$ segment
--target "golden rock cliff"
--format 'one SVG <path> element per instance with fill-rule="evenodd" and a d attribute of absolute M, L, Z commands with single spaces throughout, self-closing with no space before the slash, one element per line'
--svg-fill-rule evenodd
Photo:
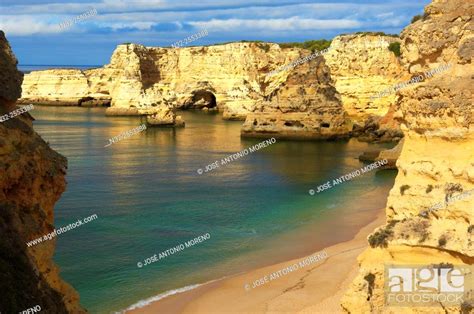
<path fill-rule="evenodd" d="M 336 36 L 331 43 L 331 48 L 324 56 L 328 65 L 337 90 L 341 95 L 343 105 L 348 114 L 356 119 L 366 117 L 370 114 L 381 116 L 385 115 L 391 105 L 395 103 L 395 94 L 389 95 L 376 99 L 372 97 L 382 90 L 397 83 L 408 74 L 401 66 L 399 61 L 393 52 L 388 49 L 390 43 L 401 41 L 397 37 L 368 34 L 344 35 Z"/>
<path fill-rule="evenodd" d="M 258 43 L 232 43 L 206 47 L 169 48 L 149 47 L 133 44 L 124 44 L 117 47 L 112 56 L 109 64 L 101 68 L 82 71 L 61 69 L 31 72 L 24 77 L 22 102 L 27 103 L 66 104 L 105 104 L 111 102 L 108 114 L 146 114 L 154 112 L 154 107 L 163 106 L 178 108 L 217 109 L 222 110 L 226 119 L 244 119 L 247 113 L 252 110 L 256 102 L 271 91 L 266 88 L 265 77 L 271 69 L 283 65 L 300 56 L 303 49 L 290 48 L 282 49 L 276 44 Z"/>
<path fill-rule="evenodd" d="M 114 51 L 109 64 L 100 68 L 81 71 L 76 69 L 57 69 L 32 72 L 26 75 L 23 84 L 23 103 L 38 103 L 56 105 L 111 105 L 106 114 L 115 115 L 133 115 L 152 114 L 165 108 L 219 110 L 223 112 L 224 119 L 245 120 L 248 113 L 254 111 L 256 105 L 267 98 L 284 84 L 295 69 L 291 68 L 272 75 L 268 74 L 308 54 L 307 50 L 296 48 L 281 48 L 278 44 L 266 43 L 232 43 L 203 47 L 170 48 L 150 47 L 134 44 L 119 45 Z M 390 84 L 400 73 L 397 59 L 386 47 L 388 41 L 381 43 L 377 36 L 338 36 L 334 42 L 339 46 L 325 56 L 330 67 L 345 108 L 352 116 L 363 117 L 372 113 L 384 115 L 393 96 L 371 103 L 367 103 L 367 98 L 385 85 Z M 293 79 L 295 83 L 304 86 L 305 82 Z M 393 41 L 393 37 L 386 37 Z"/>
<path fill-rule="evenodd" d="M 59 277 L 59 270 L 52 261 L 55 245 L 54 239 L 33 247 L 27 247 L 27 242 L 53 231 L 53 207 L 66 187 L 65 176 L 67 165 L 66 158 L 52 150 L 48 145 L 32 128 L 33 119 L 27 112 L 0 123 L 0 288 L 2 295 L 0 299 L 0 313 L 17 313 L 38 305 L 46 313 L 86 313 L 79 305 L 77 293 Z M 16 68 L 17 61 L 11 50 L 3 32 L 0 31 L 0 116 L 15 110 L 15 102 L 21 94 L 22 75 Z"/>
<path fill-rule="evenodd" d="M 252 113 L 248 114 L 241 132 L 242 136 L 287 138 L 294 139 L 331 139 L 349 137 L 350 125 L 338 94 L 332 83 L 328 68 L 322 57 L 317 57 L 298 66 L 283 75 L 285 81 L 278 86 L 275 90 L 256 106 Z M 305 82 L 304 86 L 300 82 Z"/>
<path fill-rule="evenodd" d="M 435 264 L 474 265 L 474 193 L 469 192 L 474 189 L 474 139 L 473 70 L 472 59 L 474 52 L 474 3 L 461 0 L 446 1 L 436 0 L 425 8 L 425 16 L 407 27 L 401 34 L 402 65 L 414 76 L 423 75 L 423 80 L 399 91 L 397 95 L 397 116 L 401 123 L 405 138 L 401 155 L 397 163 L 399 173 L 389 196 L 386 210 L 387 224 L 369 236 L 370 247 L 359 257 L 360 271 L 342 300 L 342 308 L 351 313 L 471 313 L 473 308 L 472 291 L 470 291 L 471 299 L 455 306 L 440 303 L 435 307 L 385 307 L 384 302 L 384 264 L 411 264 L 430 265 Z M 435 71 L 446 64 L 450 64 L 443 72 Z"/>

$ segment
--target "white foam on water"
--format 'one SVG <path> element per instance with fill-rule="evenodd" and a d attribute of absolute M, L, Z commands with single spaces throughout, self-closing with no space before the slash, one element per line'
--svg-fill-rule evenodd
<path fill-rule="evenodd" d="M 128 311 L 140 308 L 142 308 L 152 303 L 172 295 L 192 290 L 204 285 L 209 284 L 226 278 L 228 277 L 223 278 L 209 281 L 204 283 L 191 285 L 176 289 L 170 290 L 144 300 L 140 300 L 140 301 L 119 312 L 115 312 L 115 314 L 122 314 Z"/>

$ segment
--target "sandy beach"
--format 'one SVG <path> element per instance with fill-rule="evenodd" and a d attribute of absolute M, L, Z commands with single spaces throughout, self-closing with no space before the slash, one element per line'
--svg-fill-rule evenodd
<path fill-rule="evenodd" d="M 315 253 L 326 252 L 327 257 L 279 277 L 254 287 L 255 281 L 270 275 L 306 259 L 307 257 L 300 258 L 258 269 L 205 285 L 190 291 L 174 295 L 152 303 L 147 306 L 127 312 L 135 314 L 140 313 L 228 313 L 342 313 L 339 302 L 345 290 L 357 273 L 357 256 L 368 246 L 366 238 L 376 227 L 383 224 L 385 220 L 385 211 L 379 210 L 376 218 L 358 232 L 353 239 L 326 248 Z"/>

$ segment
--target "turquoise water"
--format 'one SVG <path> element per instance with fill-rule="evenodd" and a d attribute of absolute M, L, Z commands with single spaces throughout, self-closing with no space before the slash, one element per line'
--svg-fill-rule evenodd
<path fill-rule="evenodd" d="M 55 225 L 59 227 L 94 214 L 99 218 L 59 236 L 55 260 L 61 270 L 61 276 L 80 293 L 82 304 L 92 313 L 108 313 L 121 310 L 139 301 L 167 291 L 219 278 L 309 252 L 316 248 L 314 242 L 301 240 L 318 235 L 317 243 L 327 245 L 342 237 L 351 236 L 350 229 L 328 230 L 332 223 L 351 225 L 360 211 L 383 207 L 387 193 L 394 181 L 395 171 L 371 172 L 312 197 L 308 193 L 309 189 L 361 167 L 356 157 L 369 147 L 381 147 L 351 140 L 347 142 L 289 142 L 281 141 L 210 172 L 199 175 L 196 170 L 261 141 L 240 139 L 240 122 L 223 121 L 220 116 L 195 112 L 183 112 L 187 127 L 180 129 L 149 129 L 105 148 L 109 138 L 136 127 L 142 123 L 139 117 L 104 117 L 104 108 L 50 107 L 35 106 L 31 113 L 36 119 L 35 128 L 52 147 L 68 158 L 67 189 L 56 206 Z M 205 233 L 210 233 L 211 239 L 142 268 L 136 267 L 138 262 Z"/>

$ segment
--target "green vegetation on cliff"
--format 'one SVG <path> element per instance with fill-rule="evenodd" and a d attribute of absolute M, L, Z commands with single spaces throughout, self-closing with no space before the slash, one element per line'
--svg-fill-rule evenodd
<path fill-rule="evenodd" d="M 278 45 L 282 48 L 294 48 L 294 47 L 306 49 L 313 51 L 319 51 L 325 49 L 329 47 L 332 41 L 333 40 L 327 40 L 323 39 L 321 40 L 311 40 L 300 43 L 299 42 L 281 43 Z"/>
<path fill-rule="evenodd" d="M 419 20 L 424 20 L 429 16 L 427 15 L 429 14 L 425 13 L 422 15 L 416 15 L 412 18 L 411 23 L 413 23 Z"/>
<path fill-rule="evenodd" d="M 400 43 L 398 42 L 392 42 L 394 43 L 390 43 L 388 49 L 391 51 L 398 57 L 401 55 L 400 48 Z"/>

